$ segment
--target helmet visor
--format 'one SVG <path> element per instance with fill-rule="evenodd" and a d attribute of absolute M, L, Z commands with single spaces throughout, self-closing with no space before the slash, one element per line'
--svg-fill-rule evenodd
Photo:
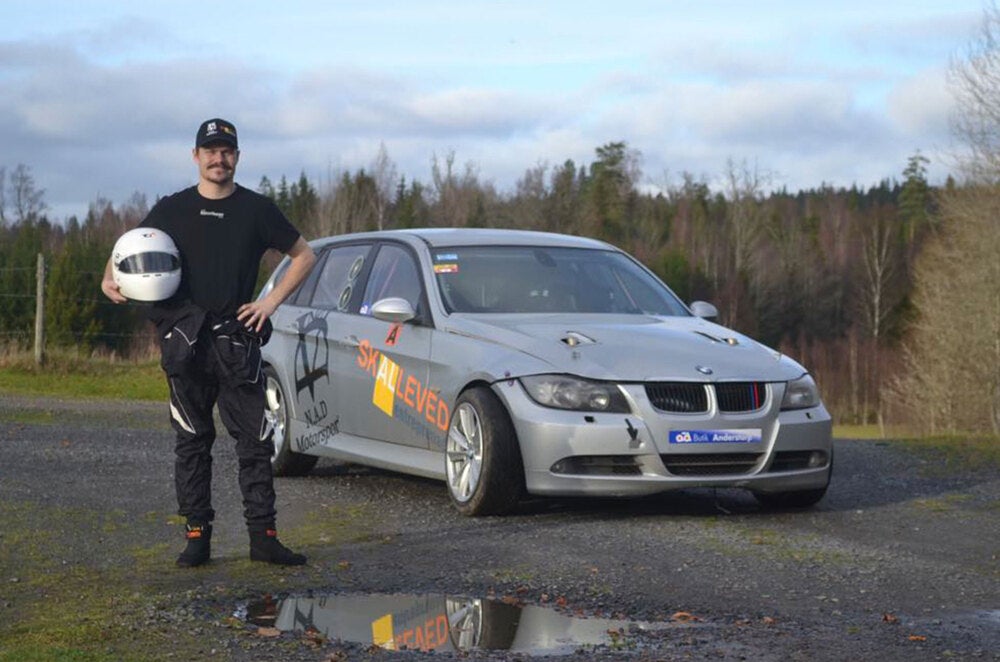
<path fill-rule="evenodd" d="M 177 270 L 180 266 L 178 257 L 172 254 L 163 252 L 147 252 L 127 256 L 117 263 L 117 268 L 121 273 L 130 274 L 159 273 L 169 272 Z"/>

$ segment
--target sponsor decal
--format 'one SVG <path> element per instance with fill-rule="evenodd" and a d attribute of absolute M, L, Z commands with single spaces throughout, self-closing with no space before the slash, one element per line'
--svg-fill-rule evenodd
<path fill-rule="evenodd" d="M 459 269 L 458 264 L 454 263 L 447 263 L 443 264 L 434 264 L 433 266 L 434 272 L 438 274 L 453 273 L 458 273 Z"/>
<path fill-rule="evenodd" d="M 394 346 L 398 340 L 398 336 L 402 328 L 402 324 L 398 323 L 391 324 L 391 326 L 385 340 L 385 344 L 389 346 Z"/>
<path fill-rule="evenodd" d="M 330 439 L 339 433 L 339 416 L 329 424 L 315 431 L 304 434 L 294 439 L 293 445 L 298 448 L 299 452 L 304 452 Z"/>
<path fill-rule="evenodd" d="M 422 651 L 429 651 L 450 643 L 449 632 L 450 628 L 447 616 L 443 613 L 433 616 L 415 624 L 411 627 L 401 627 L 397 632 L 394 623 L 393 614 L 389 613 L 372 622 L 372 640 L 374 644 L 382 648 L 390 650 L 414 649 Z"/>
<path fill-rule="evenodd" d="M 445 253 L 441 254 L 435 254 L 435 261 L 450 262 L 456 262 L 458 259 L 458 255 L 455 253 Z"/>
<path fill-rule="evenodd" d="M 373 404 L 390 417 L 394 417 L 399 404 L 416 414 L 416 418 L 424 425 L 430 425 L 442 431 L 446 431 L 450 420 L 450 410 L 447 403 L 439 399 L 436 393 L 415 376 L 407 373 L 404 368 L 375 348 L 365 339 L 360 343 L 356 362 L 359 368 L 369 373 L 375 380 L 372 399 Z"/>
<path fill-rule="evenodd" d="M 378 408 L 391 417 L 393 414 L 395 398 L 395 390 L 398 378 L 401 374 L 400 366 L 383 354 L 380 358 L 374 388 L 372 401 Z"/>
<path fill-rule="evenodd" d="M 312 409 L 307 409 L 303 411 L 304 416 L 307 422 L 311 425 L 317 425 L 326 418 L 328 411 L 327 403 L 323 399 L 315 403 Z"/>
<path fill-rule="evenodd" d="M 669 434 L 669 443 L 674 444 L 730 443 L 759 443 L 762 438 L 762 429 L 723 429 L 721 430 L 671 430 Z"/>
<path fill-rule="evenodd" d="M 328 337 L 328 326 L 325 314 L 321 317 L 312 312 L 296 319 L 298 330 L 298 342 L 295 354 L 295 386 L 297 399 L 301 399 L 302 390 L 309 389 L 309 399 L 315 400 L 315 382 L 324 378 L 329 382 L 328 362 L 329 358 Z"/>

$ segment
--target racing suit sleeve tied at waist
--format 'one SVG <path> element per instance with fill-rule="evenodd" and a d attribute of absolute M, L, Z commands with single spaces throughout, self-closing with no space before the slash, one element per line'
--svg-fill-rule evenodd
<path fill-rule="evenodd" d="M 192 303 L 175 307 L 154 306 L 150 311 L 149 318 L 157 328 L 160 342 L 161 358 L 161 367 L 168 376 L 175 376 L 183 373 L 193 361 L 197 350 L 197 344 L 207 316 L 204 310 Z"/>
<path fill-rule="evenodd" d="M 233 384 L 256 383 L 262 374 L 262 365 L 261 348 L 270 338 L 272 327 L 270 320 L 266 320 L 261 332 L 248 328 L 236 318 L 225 318 L 211 324 L 212 348 L 218 362 L 220 377 Z"/>
<path fill-rule="evenodd" d="M 221 378 L 233 384 L 256 383 L 260 378 L 262 363 L 260 349 L 269 339 L 273 328 L 270 320 L 266 320 L 261 332 L 248 328 L 234 317 L 220 318 L 207 312 L 198 306 L 190 303 L 177 306 L 154 306 L 148 316 L 157 329 L 160 340 L 161 366 L 168 376 L 178 376 L 187 373 L 198 355 L 215 358 Z"/>

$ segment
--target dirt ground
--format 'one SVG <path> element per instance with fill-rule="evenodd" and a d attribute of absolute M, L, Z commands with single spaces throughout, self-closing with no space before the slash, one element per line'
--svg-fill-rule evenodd
<path fill-rule="evenodd" d="M 222 435 L 216 443 L 214 492 L 217 514 L 212 562 L 204 568 L 180 570 L 172 562 L 182 547 L 180 520 L 173 514 L 172 441 L 165 405 L 42 400 L 0 396 L 0 660 L 41 659 L 104 660 L 136 659 L 302 660 L 535 659 L 545 652 L 477 649 L 447 652 L 391 651 L 371 645 L 380 623 L 362 608 L 375 598 L 412 606 L 413 613 L 489 598 L 484 609 L 518 614 L 492 637 L 515 639 L 529 629 L 529 617 L 576 619 L 565 646 L 548 659 L 598 660 L 943 660 L 1000 659 L 1000 478 L 995 470 L 948 467 L 939 456 L 891 442 L 836 440 L 836 469 L 830 491 L 817 507 L 803 512 L 766 512 L 739 490 L 693 490 L 628 500 L 529 500 L 512 517 L 469 519 L 455 513 L 442 483 L 322 461 L 309 477 L 277 479 L 280 535 L 289 546 L 310 556 L 302 568 L 277 568 L 249 562 L 231 441 Z M 282 629 L 247 620 L 247 611 L 297 601 L 306 621 L 321 624 L 324 606 L 342 604 L 369 629 L 349 641 L 307 631 Z M 627 625 L 596 647 L 583 643 L 585 626 L 600 619 L 652 623 L 648 630 Z M 422 635 L 405 640 L 411 647 L 435 637 L 429 616 Z"/>

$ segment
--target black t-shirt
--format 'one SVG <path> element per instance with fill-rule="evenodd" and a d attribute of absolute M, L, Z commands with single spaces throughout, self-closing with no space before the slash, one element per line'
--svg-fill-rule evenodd
<path fill-rule="evenodd" d="M 194 185 L 158 201 L 139 226 L 161 229 L 172 238 L 181 255 L 181 284 L 173 300 L 189 300 L 209 312 L 222 316 L 234 316 L 239 306 L 252 300 L 261 258 L 269 247 L 286 253 L 301 235 L 269 198 L 238 185 L 233 193 L 225 199 L 215 200 L 202 197 Z"/>

